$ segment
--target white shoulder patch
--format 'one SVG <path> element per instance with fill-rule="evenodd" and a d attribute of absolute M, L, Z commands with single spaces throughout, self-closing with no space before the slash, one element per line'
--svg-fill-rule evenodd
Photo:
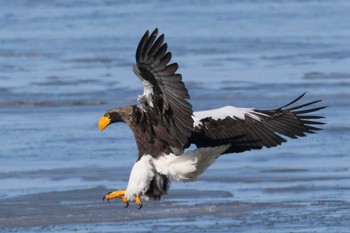
<path fill-rule="evenodd" d="M 138 100 L 139 106 L 139 107 L 143 108 L 143 106 L 146 102 L 148 106 L 154 107 L 153 104 L 152 96 L 153 92 L 153 87 L 151 83 L 143 78 L 140 74 L 140 72 L 136 64 L 133 65 L 133 70 L 142 83 L 144 88 L 144 91 L 142 95 L 138 95 L 137 102 Z"/>
<path fill-rule="evenodd" d="M 141 108 L 144 103 L 147 103 L 148 106 L 153 107 L 154 107 L 153 104 L 152 96 L 153 92 L 153 87 L 151 83 L 146 80 L 142 80 L 142 81 L 144 88 L 144 93 L 142 95 L 138 95 L 137 101 L 141 104 Z"/>
<path fill-rule="evenodd" d="M 201 120 L 209 117 L 213 119 L 214 120 L 220 120 L 224 119 L 228 117 L 242 119 L 240 120 L 245 120 L 245 117 L 248 116 L 258 121 L 260 121 L 261 120 L 259 116 L 260 115 L 266 115 L 261 113 L 254 111 L 254 108 L 240 108 L 232 106 L 226 106 L 224 107 L 210 110 L 193 112 L 194 127 L 197 127 L 201 125 Z"/>

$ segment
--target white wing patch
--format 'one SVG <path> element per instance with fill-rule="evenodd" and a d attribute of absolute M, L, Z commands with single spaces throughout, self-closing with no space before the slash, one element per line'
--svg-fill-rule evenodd
<path fill-rule="evenodd" d="M 148 81 L 144 79 L 143 79 L 137 66 L 134 63 L 133 67 L 133 71 L 140 80 L 142 83 L 144 87 L 144 91 L 142 95 L 138 95 L 137 102 L 138 100 L 139 106 L 143 109 L 145 108 L 143 108 L 144 106 L 146 102 L 148 106 L 153 107 L 154 107 L 153 104 L 152 100 L 153 88 L 152 84 Z"/>
<path fill-rule="evenodd" d="M 146 80 L 142 80 L 143 85 L 144 87 L 144 91 L 142 95 L 138 95 L 137 101 L 142 105 L 140 106 L 144 105 L 144 101 L 145 102 L 151 107 L 155 107 L 153 105 L 152 97 L 153 91 L 153 87 L 151 83 Z"/>
<path fill-rule="evenodd" d="M 240 120 L 245 120 L 246 115 L 247 116 L 258 121 L 262 121 L 258 115 L 265 116 L 267 115 L 254 111 L 254 108 L 240 108 L 232 106 L 226 106 L 224 107 L 210 110 L 193 112 L 194 127 L 198 127 L 202 124 L 201 120 L 209 117 L 213 119 L 214 120 L 220 120 L 224 119 L 228 117 L 242 119 Z"/>

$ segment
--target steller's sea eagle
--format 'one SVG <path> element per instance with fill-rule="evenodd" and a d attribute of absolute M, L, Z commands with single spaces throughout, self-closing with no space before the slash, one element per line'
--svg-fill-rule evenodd
<path fill-rule="evenodd" d="M 220 155 L 228 153 L 237 153 L 249 150 L 274 147 L 286 141 L 283 136 L 291 138 L 303 137 L 320 129 L 314 126 L 324 124 L 317 120 L 324 117 L 310 114 L 326 107 L 309 107 L 321 101 L 319 100 L 299 105 L 295 104 L 303 97 L 305 93 L 285 106 L 271 110 L 259 110 L 252 108 L 241 108 L 230 106 L 204 111 L 193 112 L 191 104 L 187 101 L 190 97 L 182 79 L 181 74 L 177 73 L 178 63 L 169 64 L 172 56 L 167 50 L 167 45 L 164 41 L 164 33 L 158 37 L 158 28 L 150 34 L 147 30 L 139 43 L 136 53 L 136 63 L 133 67 L 133 71 L 141 81 L 144 87 L 144 93 L 137 98 L 137 105 L 133 105 L 110 109 L 99 119 L 98 126 L 101 131 L 111 124 L 118 122 L 124 122 L 130 127 L 134 134 L 139 152 L 138 158 L 133 166 L 126 189 L 111 192 L 104 196 L 104 200 L 119 198 L 128 206 L 130 201 L 134 200 L 140 209 L 142 205 L 141 198 L 150 198 L 158 200 L 167 193 L 171 181 L 193 181 L 209 167 Z M 197 149 L 189 151 L 183 151 L 192 144 L 196 145 Z"/>

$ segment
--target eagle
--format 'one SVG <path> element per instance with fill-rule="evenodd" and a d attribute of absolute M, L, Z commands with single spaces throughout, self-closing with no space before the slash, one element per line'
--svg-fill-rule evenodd
<path fill-rule="evenodd" d="M 143 85 L 143 94 L 138 96 L 137 104 L 110 109 L 101 117 L 98 123 L 98 128 L 102 131 L 112 123 L 122 122 L 128 125 L 134 134 L 138 150 L 138 157 L 132 168 L 126 189 L 122 189 L 111 192 L 104 196 L 103 200 L 108 200 L 120 198 L 127 208 L 130 201 L 134 201 L 138 207 L 142 208 L 142 200 L 154 199 L 158 200 L 163 196 L 167 194 L 171 181 L 187 182 L 196 180 L 218 157 L 224 154 L 245 152 L 249 150 L 275 147 L 286 141 L 286 137 L 291 138 L 303 137 L 319 130 L 318 125 L 325 124 L 318 119 L 324 118 L 314 113 L 324 108 L 315 106 L 320 100 L 305 103 L 297 104 L 305 93 L 284 106 L 270 110 L 258 110 L 254 108 L 243 108 L 231 106 L 226 106 L 216 109 L 194 112 L 189 101 L 190 96 L 178 71 L 178 63 L 170 63 L 172 55 L 164 41 L 164 34 L 158 36 L 158 28 L 151 33 L 147 30 L 140 41 L 136 51 L 136 62 L 132 69 Z M 185 150 L 194 144 L 196 149 Z"/>

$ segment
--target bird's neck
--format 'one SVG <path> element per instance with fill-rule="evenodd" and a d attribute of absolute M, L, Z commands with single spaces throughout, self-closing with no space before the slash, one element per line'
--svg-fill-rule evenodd
<path fill-rule="evenodd" d="M 133 112 L 133 108 L 134 106 L 132 105 L 128 105 L 130 106 L 126 106 L 119 108 L 119 112 L 121 119 L 121 121 L 129 125 L 130 125 L 130 124 L 132 120 Z"/>

